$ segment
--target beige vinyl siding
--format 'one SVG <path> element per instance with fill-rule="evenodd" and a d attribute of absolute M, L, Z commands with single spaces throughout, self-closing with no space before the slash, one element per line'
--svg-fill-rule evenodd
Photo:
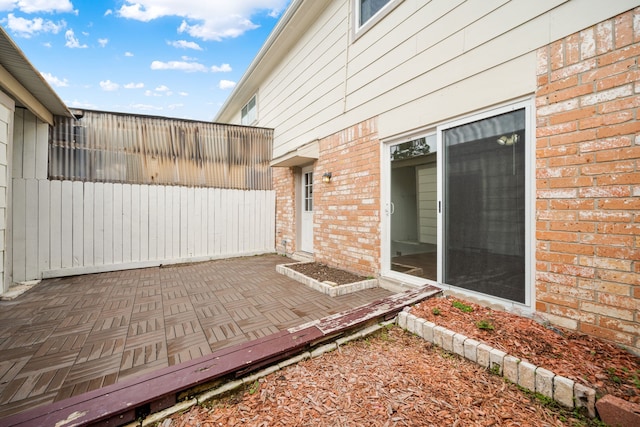
<path fill-rule="evenodd" d="M 274 128 L 278 139 L 284 143 L 278 147 L 275 157 L 297 147 L 296 143 L 301 140 L 309 142 L 301 137 L 310 129 L 314 129 L 341 114 L 343 110 L 346 52 L 346 39 L 348 32 L 347 3 L 334 2 L 325 12 L 327 19 L 318 24 L 319 28 L 308 31 L 291 53 L 287 61 L 283 62 L 261 88 L 260 123 L 270 123 L 270 127 Z"/>
<path fill-rule="evenodd" d="M 598 0 L 545 0 L 532 2 L 528 0 L 470 0 L 466 1 L 434 0 L 427 2 L 404 1 L 388 15 L 355 41 L 351 41 L 351 0 L 339 0 L 331 3 L 308 29 L 288 54 L 260 85 L 260 126 L 275 128 L 274 158 L 313 140 L 329 135 L 374 116 L 379 116 L 379 137 L 384 138 L 433 124 L 508 100 L 532 94 L 535 90 L 536 50 L 554 40 L 636 6 L 636 1 L 603 2 Z"/>

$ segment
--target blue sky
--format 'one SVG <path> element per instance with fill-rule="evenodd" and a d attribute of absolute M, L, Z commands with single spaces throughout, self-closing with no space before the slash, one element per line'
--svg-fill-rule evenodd
<path fill-rule="evenodd" d="M 290 0 L 0 0 L 0 24 L 69 107 L 153 115 L 211 121 L 245 71 L 284 11 Z"/>

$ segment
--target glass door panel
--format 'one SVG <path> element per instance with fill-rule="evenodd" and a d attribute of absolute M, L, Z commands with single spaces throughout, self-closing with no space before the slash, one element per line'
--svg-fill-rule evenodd
<path fill-rule="evenodd" d="M 443 154 L 443 283 L 519 302 L 525 302 L 525 110 L 521 109 L 507 113 L 444 130 L 442 134 Z"/>
<path fill-rule="evenodd" d="M 390 170 L 390 243 L 391 270 L 432 280 L 437 280 L 437 190 L 436 134 L 390 146 L 391 165 Z"/>

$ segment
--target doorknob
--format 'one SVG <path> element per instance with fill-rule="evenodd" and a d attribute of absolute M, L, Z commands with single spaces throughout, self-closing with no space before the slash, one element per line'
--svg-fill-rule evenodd
<path fill-rule="evenodd" d="M 393 215 L 395 211 L 395 206 L 393 202 L 390 202 L 389 205 L 389 215 Z"/>

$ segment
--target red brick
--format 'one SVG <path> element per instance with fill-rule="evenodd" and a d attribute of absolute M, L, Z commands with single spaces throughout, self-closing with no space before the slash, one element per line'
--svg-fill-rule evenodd
<path fill-rule="evenodd" d="M 640 224 L 621 224 L 616 223 L 612 224 L 601 224 L 599 227 L 599 232 L 607 234 L 621 234 L 636 235 L 640 235 Z"/>
<path fill-rule="evenodd" d="M 600 162 L 596 164 L 589 165 L 585 165 L 580 168 L 580 172 L 583 174 L 588 175 L 617 174 L 622 173 L 631 172 L 635 171 L 635 165 L 633 161 L 618 161 L 616 162 Z"/>
<path fill-rule="evenodd" d="M 618 16 L 614 19 L 615 42 L 614 46 L 619 49 L 632 43 L 634 38 L 633 29 L 633 13 L 634 12 L 630 11 Z"/>
<path fill-rule="evenodd" d="M 571 210 L 575 209 L 580 210 L 590 210 L 594 209 L 595 203 L 593 200 L 581 200 L 574 199 L 570 200 L 550 200 L 550 209 Z"/>
<path fill-rule="evenodd" d="M 612 282 L 607 282 L 600 280 L 580 280 L 578 283 L 578 287 L 586 288 L 591 289 L 597 292 L 605 292 L 611 294 L 616 294 L 626 296 L 628 296 L 630 291 L 631 286 L 625 284 L 621 284 Z"/>
<path fill-rule="evenodd" d="M 549 125 L 555 125 L 575 121 L 583 118 L 595 116 L 596 112 L 596 106 L 589 106 L 587 107 L 573 110 L 562 113 L 556 114 L 548 117 L 549 121 Z"/>
<path fill-rule="evenodd" d="M 568 222 L 565 221 L 561 222 L 550 222 L 550 230 L 555 230 L 567 232 L 595 232 L 596 224 L 591 222 Z"/>
<path fill-rule="evenodd" d="M 631 213 L 627 212 L 616 212 L 594 211 L 584 211 L 579 213 L 579 220 L 584 221 L 612 222 L 631 222 L 632 218 Z"/>
<path fill-rule="evenodd" d="M 632 139 L 628 136 L 618 136 L 610 138 L 596 140 L 594 141 L 590 141 L 580 144 L 580 151 L 583 153 L 587 152 L 596 151 L 600 152 L 606 150 L 611 150 L 620 148 L 624 148 L 628 147 L 632 145 Z M 596 156 L 596 161 L 599 159 Z M 600 153 L 596 153 L 597 156 Z"/>
<path fill-rule="evenodd" d="M 576 254 L 590 255 L 594 255 L 594 247 L 590 245 L 578 244 L 572 243 L 568 243 L 550 242 L 550 250 L 556 252 Z"/>
<path fill-rule="evenodd" d="M 581 323 L 580 327 L 580 331 L 587 334 L 602 338 L 606 340 L 613 341 L 625 345 L 632 345 L 634 341 L 632 335 L 622 333 L 590 324 L 586 323 Z"/>
<path fill-rule="evenodd" d="M 603 126 L 610 126 L 634 120 L 636 114 L 629 110 L 625 110 L 627 111 L 616 112 L 604 115 L 599 115 L 594 117 L 583 119 L 579 121 L 579 128 L 582 130 L 600 127 Z"/>
<path fill-rule="evenodd" d="M 616 161 L 640 158 L 640 146 L 636 146 L 622 149 L 614 150 L 598 153 L 596 155 L 596 162 L 605 162 Z M 628 172 L 633 171 L 633 161 L 626 164 L 631 165 L 625 168 L 622 172 Z"/>
<path fill-rule="evenodd" d="M 553 178 L 549 180 L 549 184 L 550 188 L 565 188 L 584 187 L 593 185 L 593 178 L 588 176 L 581 176 L 583 177 L 565 178 Z"/>
<path fill-rule="evenodd" d="M 598 138 L 607 138 L 612 136 L 621 135 L 625 135 L 634 134 L 640 132 L 640 121 L 635 121 L 630 123 L 620 124 L 613 126 L 609 126 L 598 128 L 596 133 Z"/>
<path fill-rule="evenodd" d="M 626 110 L 636 108 L 640 106 L 640 97 L 636 96 L 633 96 L 628 98 L 616 99 L 609 101 L 601 103 L 596 106 L 598 114 L 606 114 L 612 112 Z"/>
<path fill-rule="evenodd" d="M 598 178 L 598 185 L 619 185 L 640 184 L 640 172 L 635 173 L 631 173 L 610 175 L 606 175 Z"/>
<path fill-rule="evenodd" d="M 613 23 L 610 21 L 605 21 L 596 25 L 595 31 L 596 49 L 596 53 L 601 54 L 605 53 L 612 50 L 614 46 L 613 43 Z"/>
<path fill-rule="evenodd" d="M 560 294 L 553 294 L 540 292 L 536 295 L 537 299 L 543 302 L 556 305 L 577 309 L 579 305 L 578 300 L 572 297 Z"/>
<path fill-rule="evenodd" d="M 565 45 L 564 60 L 566 65 L 571 65 L 577 63 L 581 60 L 580 51 L 580 36 L 577 32 L 567 37 L 565 41 Z"/>
<path fill-rule="evenodd" d="M 631 272 L 626 272 L 603 270 L 599 270 L 597 273 L 597 277 L 605 281 L 607 281 L 619 283 L 632 285 L 636 285 L 640 284 L 640 277 L 637 273 Z"/>
<path fill-rule="evenodd" d="M 555 42 L 550 45 L 550 57 L 549 55 L 551 70 L 556 70 L 564 66 L 564 42 L 561 40 Z"/>
<path fill-rule="evenodd" d="M 630 427 L 640 425 L 640 405 L 611 395 L 606 395 L 596 401 L 596 407 L 601 420 L 607 425 L 623 427 Z"/>
<path fill-rule="evenodd" d="M 615 197 L 629 197 L 631 194 L 630 188 L 627 186 L 611 186 L 601 187 L 599 186 L 597 187 L 584 188 L 579 190 L 579 196 L 582 198 L 592 198 Z"/>
<path fill-rule="evenodd" d="M 536 231 L 536 239 L 541 240 L 559 242 L 578 242 L 578 234 L 574 233 L 554 231 Z"/>
<path fill-rule="evenodd" d="M 550 267 L 549 271 L 555 273 L 567 275 L 587 278 L 591 278 L 595 277 L 595 270 L 590 267 L 579 266 L 572 264 L 559 264 L 554 263 Z"/>
<path fill-rule="evenodd" d="M 597 130 L 595 129 L 587 129 L 565 134 L 550 137 L 549 142 L 550 146 L 557 146 L 562 145 L 562 146 L 575 143 L 594 140 L 596 138 Z"/>
<path fill-rule="evenodd" d="M 629 310 L 636 311 L 640 308 L 640 300 L 635 299 L 628 296 L 622 296 L 613 294 L 603 293 L 598 294 L 598 302 L 600 303 L 619 308 L 624 308 Z"/>
<path fill-rule="evenodd" d="M 551 262 L 571 264 L 575 263 L 577 260 L 577 256 L 572 254 L 566 254 L 556 253 L 544 251 L 536 251 L 536 259 L 547 262 Z"/>
<path fill-rule="evenodd" d="M 594 163 L 595 159 L 595 154 L 580 154 L 576 155 L 565 156 L 552 158 L 551 157 L 548 161 L 550 167 L 564 166 L 573 165 L 582 165 L 587 164 Z M 577 144 L 570 146 L 576 148 Z"/>
<path fill-rule="evenodd" d="M 600 200 L 598 203 L 598 207 L 601 209 L 624 210 L 640 210 L 640 198 L 623 198 L 621 199 L 610 199 Z"/>
<path fill-rule="evenodd" d="M 582 243 L 596 245 L 606 245 L 606 247 L 616 247 L 620 247 L 631 246 L 633 243 L 633 237 L 624 235 L 596 234 L 583 234 L 580 236 L 580 240 Z M 603 227 L 604 226 L 600 225 L 598 227 L 602 233 Z"/>
<path fill-rule="evenodd" d="M 547 95 L 548 102 L 551 104 L 579 97 L 579 96 L 591 94 L 594 92 L 594 87 L 592 83 L 588 83 L 573 87 L 562 90 L 558 90 Z"/>
<path fill-rule="evenodd" d="M 635 249 L 628 247 L 601 246 L 596 249 L 596 255 L 601 257 L 616 258 L 622 260 L 629 260 L 640 261 L 640 249 Z"/>
<path fill-rule="evenodd" d="M 635 65 L 635 60 L 627 55 L 621 55 L 618 50 L 614 53 L 608 54 L 612 60 L 608 61 L 602 61 L 604 56 L 598 57 L 598 67 L 582 74 L 580 78 L 581 83 L 595 82 L 625 73 L 629 72 L 630 68 L 632 70 Z M 636 53 L 640 53 L 640 49 L 639 51 Z"/>
<path fill-rule="evenodd" d="M 636 70 L 628 71 L 621 74 L 613 75 L 602 79 L 597 81 L 595 91 L 601 91 L 609 89 L 631 83 L 636 82 L 640 79 L 640 71 Z"/>

